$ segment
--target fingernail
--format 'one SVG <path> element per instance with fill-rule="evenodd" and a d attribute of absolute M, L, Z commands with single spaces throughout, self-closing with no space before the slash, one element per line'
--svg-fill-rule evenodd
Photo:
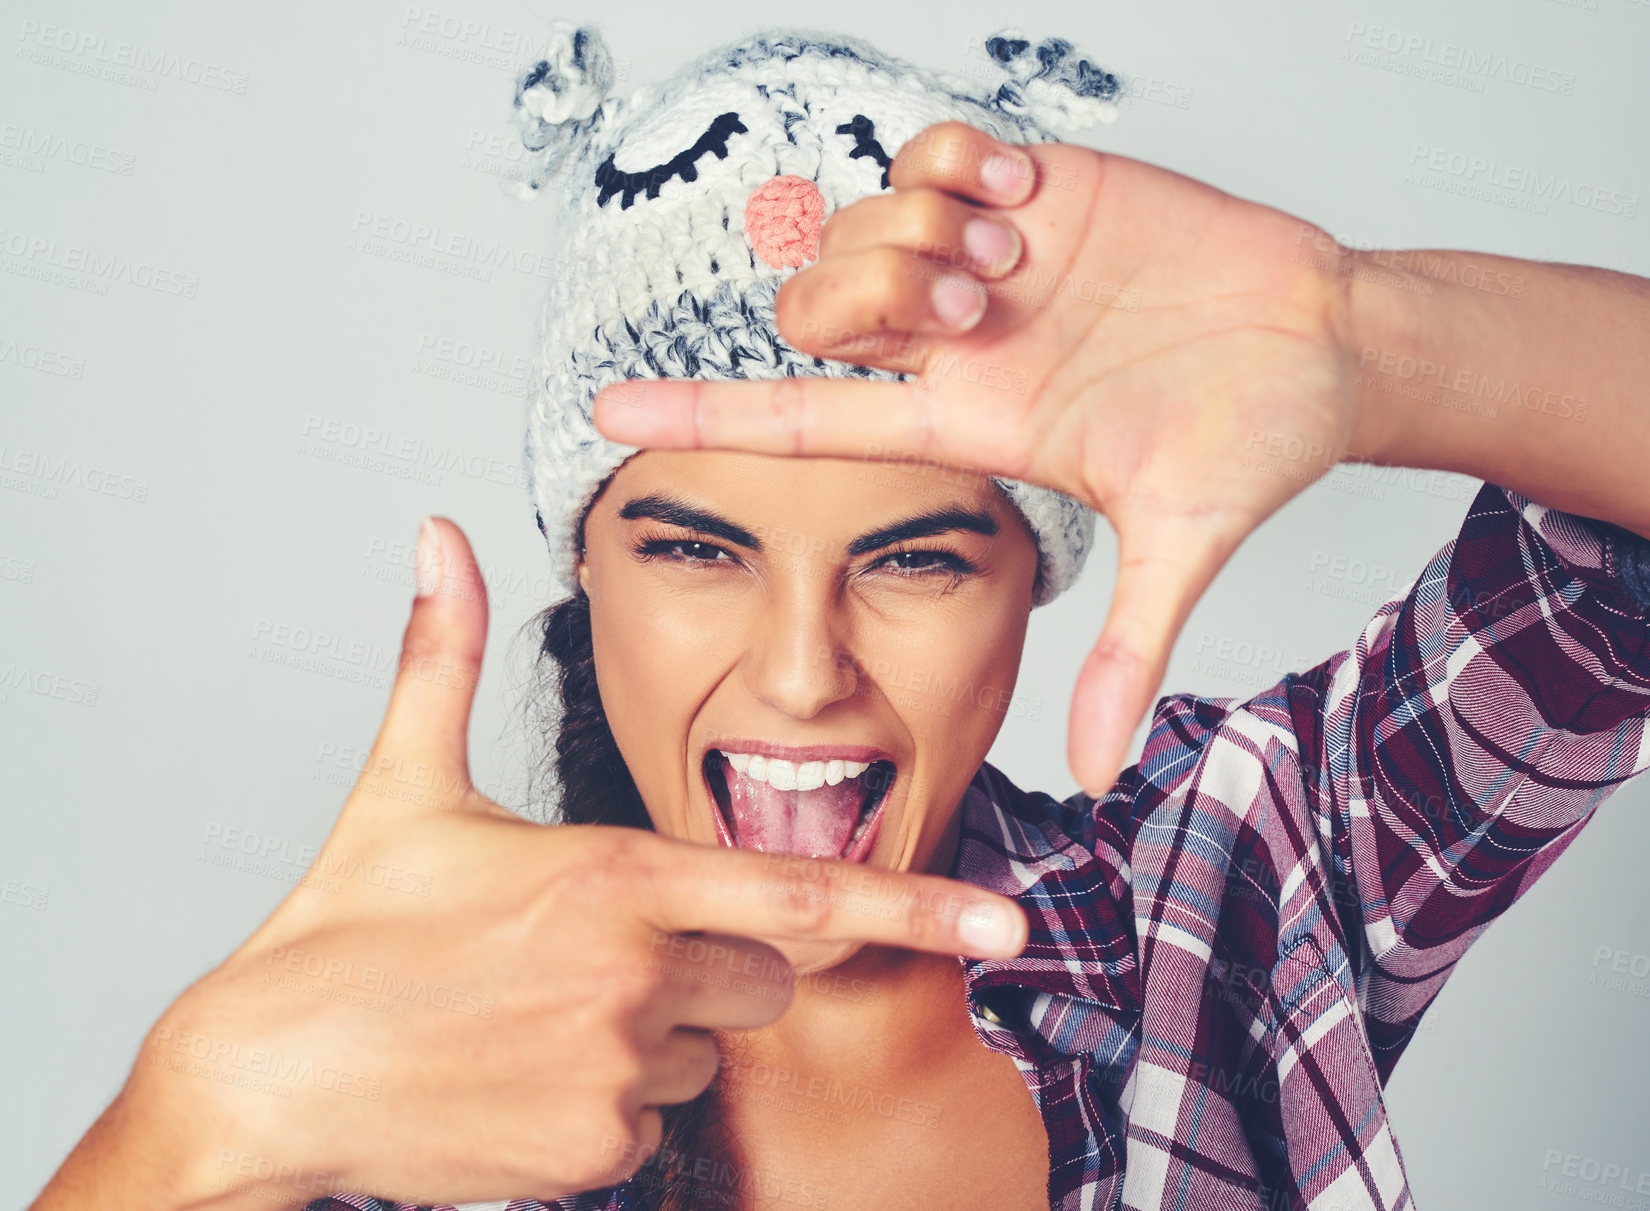
<path fill-rule="evenodd" d="M 432 518 L 428 516 L 423 520 L 418 533 L 415 552 L 415 596 L 420 598 L 433 595 L 441 587 L 444 559 L 444 545 L 439 531 Z"/>
<path fill-rule="evenodd" d="M 1017 199 L 1031 175 L 1031 159 L 1022 153 L 999 151 L 991 154 L 982 164 L 980 176 L 983 184 L 993 192 L 1006 199 Z"/>
<path fill-rule="evenodd" d="M 984 314 L 987 300 L 983 286 L 970 275 L 946 274 L 937 279 L 932 289 L 932 306 L 936 316 L 946 327 L 956 330 L 970 328 Z"/>
<path fill-rule="evenodd" d="M 993 905 L 979 904 L 965 910 L 958 920 L 958 936 L 964 945 L 974 950 L 1005 956 L 1010 953 L 1016 939 L 1016 929 L 1010 916 Z"/>
<path fill-rule="evenodd" d="M 1004 265 L 1011 265 L 1019 260 L 1020 236 L 1016 229 L 990 219 L 974 218 L 966 224 L 963 233 L 965 247 L 983 268 L 992 269 Z"/>

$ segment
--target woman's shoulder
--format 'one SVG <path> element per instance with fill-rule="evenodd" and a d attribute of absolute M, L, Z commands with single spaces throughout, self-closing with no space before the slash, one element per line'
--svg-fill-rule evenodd
<path fill-rule="evenodd" d="M 1301 763 L 1301 726 L 1310 726 L 1338 660 L 1333 657 L 1308 670 L 1287 673 L 1275 683 L 1246 697 L 1208 695 L 1186 692 L 1165 695 L 1156 700 L 1139 759 L 1125 767 L 1109 789 L 1097 798 L 1079 789 L 1059 799 L 1045 790 L 1023 788 L 998 766 L 984 761 L 972 785 L 1006 817 L 1066 837 L 1091 849 L 1108 845 L 1124 855 L 1140 822 L 1168 800 L 1185 791 L 1188 780 L 1197 776 L 1199 792 L 1214 796 L 1246 787 L 1260 770 Z"/>

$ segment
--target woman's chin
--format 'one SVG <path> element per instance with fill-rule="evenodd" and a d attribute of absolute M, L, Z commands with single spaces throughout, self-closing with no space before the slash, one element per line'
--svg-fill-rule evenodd
<path fill-rule="evenodd" d="M 781 953 L 790 964 L 796 977 L 810 975 L 839 965 L 854 955 L 865 943 L 854 941 L 844 942 L 808 941 L 789 939 L 769 939 L 763 940 Z"/>

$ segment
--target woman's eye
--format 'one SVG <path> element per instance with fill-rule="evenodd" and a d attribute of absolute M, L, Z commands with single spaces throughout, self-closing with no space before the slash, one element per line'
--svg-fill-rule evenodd
<path fill-rule="evenodd" d="M 680 564 L 724 562 L 717 556 L 728 554 L 724 549 L 714 544 L 695 540 L 658 540 L 644 544 L 639 550 L 644 558 L 661 555 Z M 689 554 L 679 554 L 686 550 Z"/>
<path fill-rule="evenodd" d="M 976 571 L 975 565 L 958 555 L 944 550 L 928 549 L 894 552 L 870 565 L 867 571 L 886 568 L 900 578 L 913 579 L 941 575 L 960 578 Z M 698 540 L 678 539 L 657 539 L 641 543 L 636 552 L 645 561 L 660 557 L 674 563 L 690 566 L 737 562 L 736 557 L 719 545 Z"/>
<path fill-rule="evenodd" d="M 875 566 L 886 566 L 900 575 L 913 576 L 941 573 L 949 575 L 960 575 L 974 570 L 971 564 L 950 553 L 936 550 L 917 550 L 892 553 Z"/>

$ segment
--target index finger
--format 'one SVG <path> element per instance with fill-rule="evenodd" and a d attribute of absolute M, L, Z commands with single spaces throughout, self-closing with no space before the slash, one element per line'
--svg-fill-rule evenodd
<path fill-rule="evenodd" d="M 997 206 L 1015 206 L 1028 200 L 1036 185 L 1034 160 L 1024 147 L 999 141 L 985 132 L 960 121 L 951 120 L 927 126 L 900 147 L 889 167 L 889 183 L 895 190 L 929 185 L 976 201 Z"/>
<path fill-rule="evenodd" d="M 628 379 L 605 386 L 594 398 L 593 417 L 597 430 L 610 440 L 646 448 L 677 449 L 734 449 L 773 455 L 857 458 L 875 451 L 897 450 L 911 457 L 1026 480 L 1031 460 L 1030 427 L 1018 410 L 998 399 L 999 389 L 970 390 L 966 382 L 941 394 L 934 384 L 798 376 L 772 380 Z"/>
<path fill-rule="evenodd" d="M 749 937 L 872 943 L 945 954 L 1002 959 L 1020 954 L 1029 939 L 1029 924 L 1015 900 L 959 881 L 935 875 L 885 870 L 856 862 L 675 843 L 659 864 L 658 877 L 647 881 L 636 903 L 641 916 L 658 929 L 672 933 L 710 931 Z"/>

